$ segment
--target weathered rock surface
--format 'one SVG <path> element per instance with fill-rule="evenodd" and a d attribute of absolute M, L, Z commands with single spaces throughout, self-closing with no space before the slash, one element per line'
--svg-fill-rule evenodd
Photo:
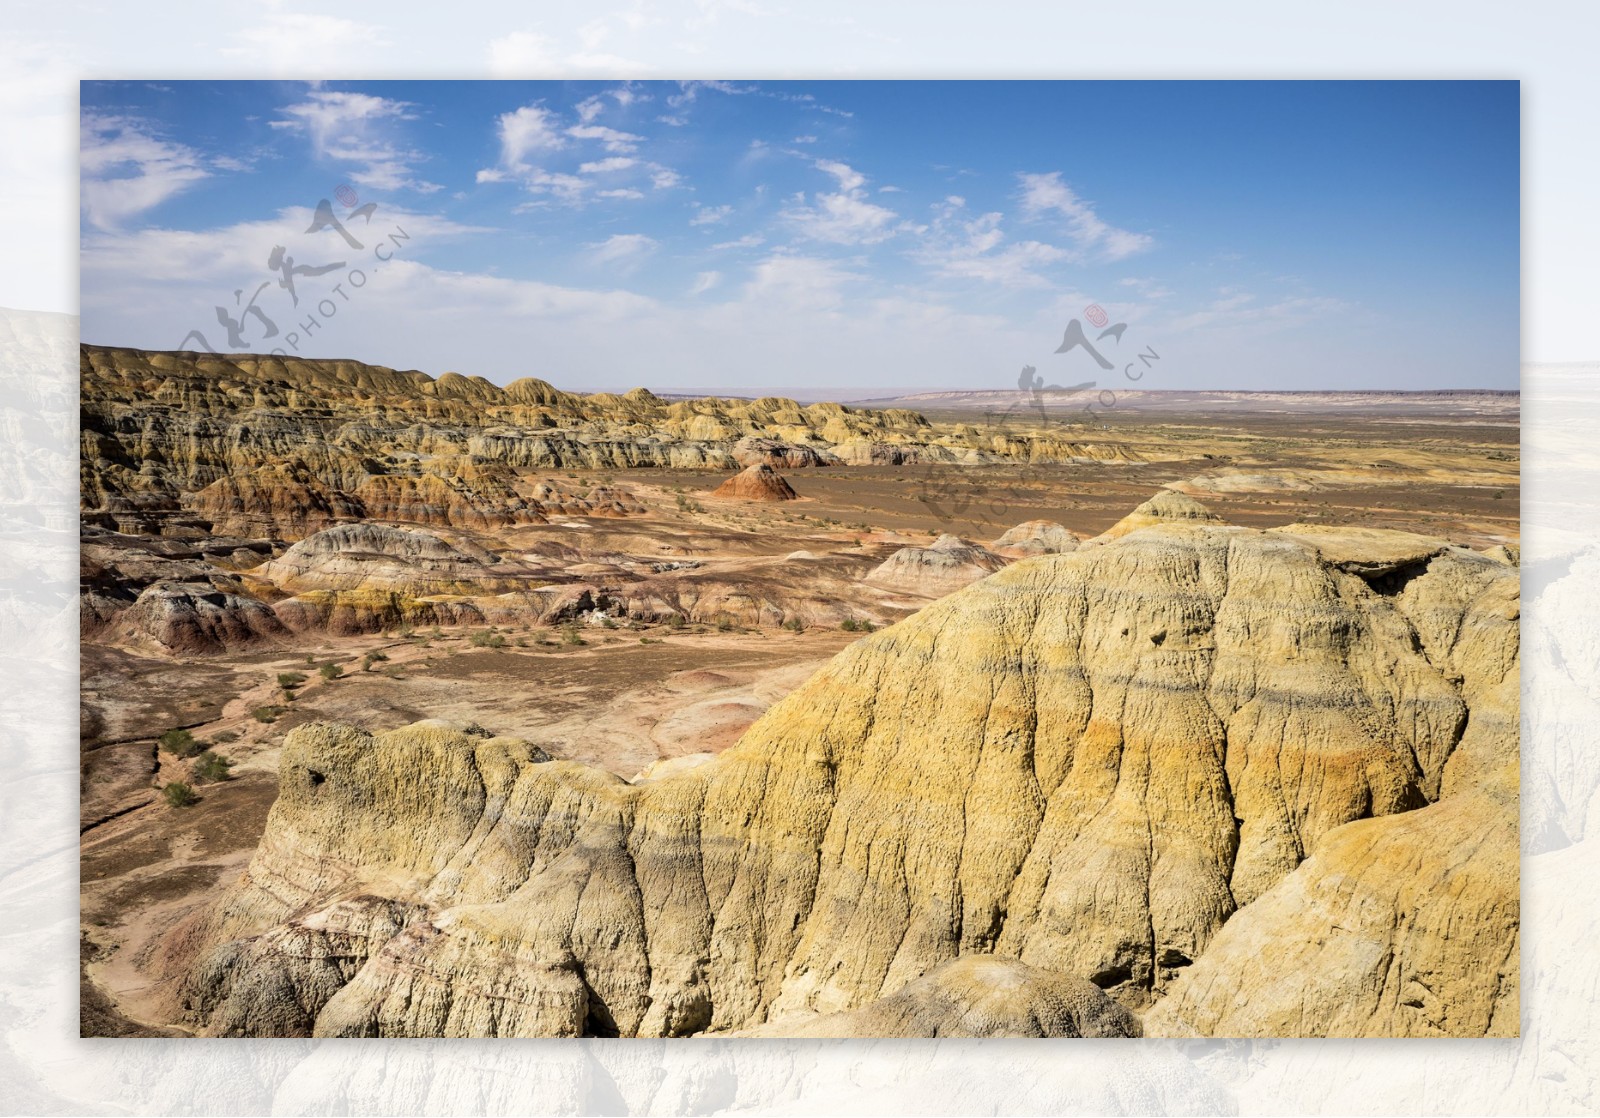
<path fill-rule="evenodd" d="M 1109 542 L 1145 527 L 1175 522 L 1220 523 L 1222 519 L 1193 497 L 1172 489 L 1163 489 L 1154 496 L 1138 506 L 1129 514 L 1101 535 L 1088 542 L 1094 544 Z"/>
<path fill-rule="evenodd" d="M 1403 570 L 1364 578 L 1326 559 L 1329 541 L 1223 526 L 1190 514 L 1087 549 L 1020 562 L 849 647 L 717 757 L 634 785 L 510 739 L 480 739 L 431 723 L 375 735 L 325 723 L 296 728 L 283 746 L 280 796 L 250 870 L 171 949 L 191 1015 L 211 1032 L 343 1036 L 675 1035 L 781 1026 L 929 1031 L 1123 1028 L 1076 980 L 1088 979 L 1128 1010 L 1145 1010 L 1147 1034 L 1495 1035 L 1516 1023 L 1517 579 L 1512 567 L 1453 547 Z M 1021 963 L 1002 974 L 958 960 L 992 955 Z"/>
<path fill-rule="evenodd" d="M 938 597 L 955 591 L 1004 567 L 1007 561 L 980 546 L 947 533 L 927 547 L 907 547 L 898 551 L 867 575 L 868 582 L 932 597 Z"/>
<path fill-rule="evenodd" d="M 1024 558 L 1045 554 L 1057 554 L 1075 550 L 1080 542 L 1078 537 L 1058 522 L 1046 520 L 1035 520 L 1022 523 L 1010 529 L 988 545 L 989 550 L 997 554 L 1013 558 Z"/>
<path fill-rule="evenodd" d="M 713 491 L 712 496 L 720 498 L 773 502 L 797 499 L 798 495 L 783 477 L 769 465 L 763 462 L 750 466 L 722 483 Z"/>
<path fill-rule="evenodd" d="M 752 1031 L 748 1035 L 812 1037 L 975 1038 L 1028 1037 L 1078 1038 L 1137 1037 L 1143 1035 L 1138 1018 L 1089 981 L 1039 970 L 1014 959 L 985 955 L 967 955 L 940 966 L 891 994 L 856 1010 L 805 1019 L 785 1019 Z"/>

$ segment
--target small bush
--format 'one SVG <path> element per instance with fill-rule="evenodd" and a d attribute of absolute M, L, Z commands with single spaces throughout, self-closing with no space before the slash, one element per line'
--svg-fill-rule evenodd
<path fill-rule="evenodd" d="M 719 632 L 727 632 L 732 630 L 734 626 L 731 620 L 725 616 L 717 618 L 716 627 Z"/>
<path fill-rule="evenodd" d="M 370 671 L 373 664 L 386 661 L 390 658 L 384 652 L 377 650 L 373 650 L 366 653 L 363 659 L 362 668 L 363 671 Z"/>
<path fill-rule="evenodd" d="M 184 782 L 174 781 L 165 785 L 162 790 L 163 797 L 171 808 L 181 808 L 190 806 L 198 802 L 199 797 L 195 793 L 192 786 Z"/>
<path fill-rule="evenodd" d="M 343 674 L 343 670 L 340 665 L 333 663 L 324 663 L 319 669 L 319 674 L 324 681 L 331 681 L 340 678 Z"/>
<path fill-rule="evenodd" d="M 159 739 L 161 749 L 179 758 L 187 759 L 200 753 L 205 747 L 204 743 L 196 740 L 187 729 L 174 729 L 162 734 Z"/>
<path fill-rule="evenodd" d="M 798 617 L 790 617 L 782 623 L 782 628 L 797 633 L 803 631 L 804 625 Z"/>
<path fill-rule="evenodd" d="M 256 721 L 265 724 L 272 724 L 284 712 L 284 708 L 274 705 L 265 705 L 252 709 L 251 714 Z"/>
<path fill-rule="evenodd" d="M 474 633 L 469 639 L 469 643 L 475 647 L 484 647 L 494 649 L 500 649 L 505 647 L 507 643 L 505 638 L 498 633 L 494 632 L 479 631 Z"/>
<path fill-rule="evenodd" d="M 205 750 L 196 760 L 191 773 L 200 783 L 215 783 L 230 779 L 230 770 L 234 763 L 226 757 L 211 750 Z"/>
<path fill-rule="evenodd" d="M 215 742 L 225 744 L 237 740 L 240 735 L 238 731 L 231 730 L 219 732 L 213 736 Z"/>
<path fill-rule="evenodd" d="M 685 618 L 680 614 L 672 614 L 666 620 L 666 624 L 669 629 L 676 630 L 680 630 L 684 628 L 687 623 Z"/>
<path fill-rule="evenodd" d="M 579 632 L 575 626 L 568 626 L 563 632 L 563 642 L 570 646 L 581 646 L 587 643 Z"/>
<path fill-rule="evenodd" d="M 841 630 L 848 632 L 855 632 L 859 631 L 859 623 L 853 618 L 846 618 L 840 625 Z"/>
<path fill-rule="evenodd" d="M 285 692 L 290 691 L 306 682 L 307 677 L 304 673 L 296 672 L 284 672 L 277 675 L 277 683 Z"/>

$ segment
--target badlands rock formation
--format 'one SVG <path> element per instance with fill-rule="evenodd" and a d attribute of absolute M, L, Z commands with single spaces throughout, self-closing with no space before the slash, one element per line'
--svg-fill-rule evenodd
<path fill-rule="evenodd" d="M 977 545 L 953 535 L 944 534 L 928 547 L 907 547 L 898 551 L 867 575 L 867 582 L 937 598 L 967 585 L 1005 566 L 1006 560 Z"/>
<path fill-rule="evenodd" d="M 666 1036 L 746 1030 L 834 1035 L 1116 1035 L 1145 1034 L 1486 1036 L 1517 1028 L 1517 571 L 1500 560 L 1425 540 L 1248 530 L 1185 514 L 1077 551 L 1022 561 L 850 646 L 716 758 L 635 783 L 545 755 L 537 745 L 427 723 L 379 734 L 327 723 L 296 728 L 283 746 L 279 797 L 249 871 L 166 948 L 189 1020 L 210 1035 L 435 1036 Z M 1412 560 L 1374 574 L 1373 555 L 1399 552 Z"/>
<path fill-rule="evenodd" d="M 783 477 L 766 462 L 759 462 L 748 467 L 724 482 L 715 489 L 711 496 L 720 498 L 771 502 L 795 500 L 799 496 Z"/>
<path fill-rule="evenodd" d="M 1126 447 L 936 428 L 919 414 L 902 409 L 868 410 L 778 398 L 665 400 L 643 389 L 617 394 L 576 395 L 528 377 L 502 388 L 482 378 L 405 372 L 349 361 L 142 351 L 84 345 L 80 352 L 82 420 L 81 488 L 86 520 L 123 531 L 159 533 L 163 522 L 185 514 L 197 519 L 203 532 L 296 540 L 344 519 L 381 519 L 457 528 L 537 523 L 553 511 L 542 498 L 518 490 L 518 471 L 581 468 L 731 468 L 762 464 L 786 469 L 872 462 L 1068 461 L 1078 458 L 1137 460 Z"/>
<path fill-rule="evenodd" d="M 1022 558 L 1045 554 L 1057 554 L 1075 550 L 1080 542 L 1078 537 L 1058 522 L 1047 520 L 1035 520 L 1022 523 L 1010 529 L 989 544 L 989 550 L 997 554 L 1014 558 Z"/>

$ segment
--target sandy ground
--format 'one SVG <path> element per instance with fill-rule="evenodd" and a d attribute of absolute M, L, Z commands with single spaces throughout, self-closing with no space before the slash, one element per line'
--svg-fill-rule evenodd
<path fill-rule="evenodd" d="M 436 717 L 530 740 L 554 755 L 594 764 L 631 779 L 656 761 L 723 749 L 858 634 L 833 629 L 584 628 L 577 646 L 546 626 L 503 627 L 504 648 L 477 647 L 465 628 L 339 639 L 315 634 L 293 648 L 195 658 L 173 658 L 90 644 L 83 649 L 82 820 L 83 1027 L 86 1035 L 161 1035 L 147 1007 L 154 993 L 139 960 L 179 920 L 212 897 L 248 863 L 276 793 L 276 763 L 285 732 L 307 721 L 330 718 L 381 730 Z M 1112 414 L 1098 433 L 1062 429 L 1062 437 L 1109 439 L 1136 449 L 1146 462 L 994 467 L 857 467 L 791 471 L 786 476 L 803 499 L 769 506 L 708 497 L 726 472 L 605 471 L 561 480 L 625 485 L 649 510 L 637 518 L 565 520 L 503 532 L 500 541 L 567 566 L 682 560 L 698 564 L 691 577 L 784 588 L 835 601 L 844 589 L 889 621 L 926 603 L 862 585 L 860 578 L 900 546 L 949 531 L 984 542 L 1023 520 L 1055 519 L 1083 537 L 1100 533 L 1165 484 L 1190 492 L 1232 523 L 1263 527 L 1303 521 L 1406 529 L 1478 548 L 1518 540 L 1519 460 L 1515 416 L 1378 414 Z M 157 749 L 158 735 L 182 726 L 236 762 L 230 781 L 198 786 L 198 804 L 169 808 L 157 790 L 171 780 L 189 780 L 189 764 Z M 929 418 L 980 425 L 994 421 L 981 412 L 952 410 Z M 277 677 L 300 672 L 308 679 L 287 699 Z M 331 662 L 344 674 L 324 681 L 318 669 Z M 784 561 L 801 550 L 816 560 Z"/>

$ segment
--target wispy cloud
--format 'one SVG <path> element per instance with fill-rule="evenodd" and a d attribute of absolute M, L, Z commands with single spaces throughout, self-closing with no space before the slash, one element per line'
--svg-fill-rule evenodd
<path fill-rule="evenodd" d="M 923 244 L 912 256 L 940 277 L 972 279 L 1014 288 L 1045 287 L 1051 283 L 1040 270 L 1067 258 L 1069 254 L 1059 247 L 1034 240 L 1007 243 L 1002 227 L 1003 215 L 998 212 L 988 212 L 974 217 L 968 216 L 964 198 L 951 196 L 936 206 L 933 220 Z"/>
<path fill-rule="evenodd" d="M 688 223 L 692 226 L 708 226 L 720 224 L 728 219 L 734 208 L 730 205 L 723 205 L 712 207 L 699 205 Z"/>
<path fill-rule="evenodd" d="M 1095 255 L 1110 261 L 1120 260 L 1148 249 L 1154 244 L 1152 237 L 1113 226 L 1101 219 L 1090 203 L 1082 199 L 1061 179 L 1061 171 L 1041 174 L 1019 172 L 1020 199 L 1025 216 L 1037 219 L 1053 215 L 1065 220 L 1065 231 L 1081 253 Z"/>
<path fill-rule="evenodd" d="M 658 247 L 658 241 L 644 234 L 631 233 L 627 234 L 615 234 L 603 241 L 588 245 L 588 257 L 591 263 L 599 265 L 634 267 Z"/>
<path fill-rule="evenodd" d="M 157 138 L 140 122 L 128 117 L 85 113 L 81 127 L 81 205 L 86 219 L 102 231 L 117 228 L 122 222 L 147 211 L 211 175 L 201 154 L 188 146 Z"/>
<path fill-rule="evenodd" d="M 600 141 L 608 152 L 634 152 L 642 141 L 643 137 L 604 126 L 585 123 L 567 129 L 567 135 L 575 138 Z"/>
<path fill-rule="evenodd" d="M 412 165 L 427 158 L 422 153 L 404 146 L 395 131 L 397 122 L 417 119 L 409 103 L 357 92 L 311 90 L 303 101 L 280 108 L 281 118 L 268 123 L 276 129 L 306 133 L 316 157 L 351 167 L 351 181 L 377 190 L 413 189 L 427 194 L 442 188 L 439 184 L 417 178 Z"/>
<path fill-rule="evenodd" d="M 814 193 L 809 200 L 803 192 L 795 196 L 794 205 L 782 214 L 801 236 L 809 239 L 847 245 L 865 245 L 879 243 L 896 234 L 899 215 L 894 211 L 867 201 L 864 189 L 867 177 L 843 162 L 817 159 L 814 167 L 836 178 L 838 191 Z"/>
<path fill-rule="evenodd" d="M 748 234 L 737 239 L 714 244 L 710 246 L 715 250 L 746 249 L 762 246 L 765 242 L 765 238 L 757 234 Z"/>

